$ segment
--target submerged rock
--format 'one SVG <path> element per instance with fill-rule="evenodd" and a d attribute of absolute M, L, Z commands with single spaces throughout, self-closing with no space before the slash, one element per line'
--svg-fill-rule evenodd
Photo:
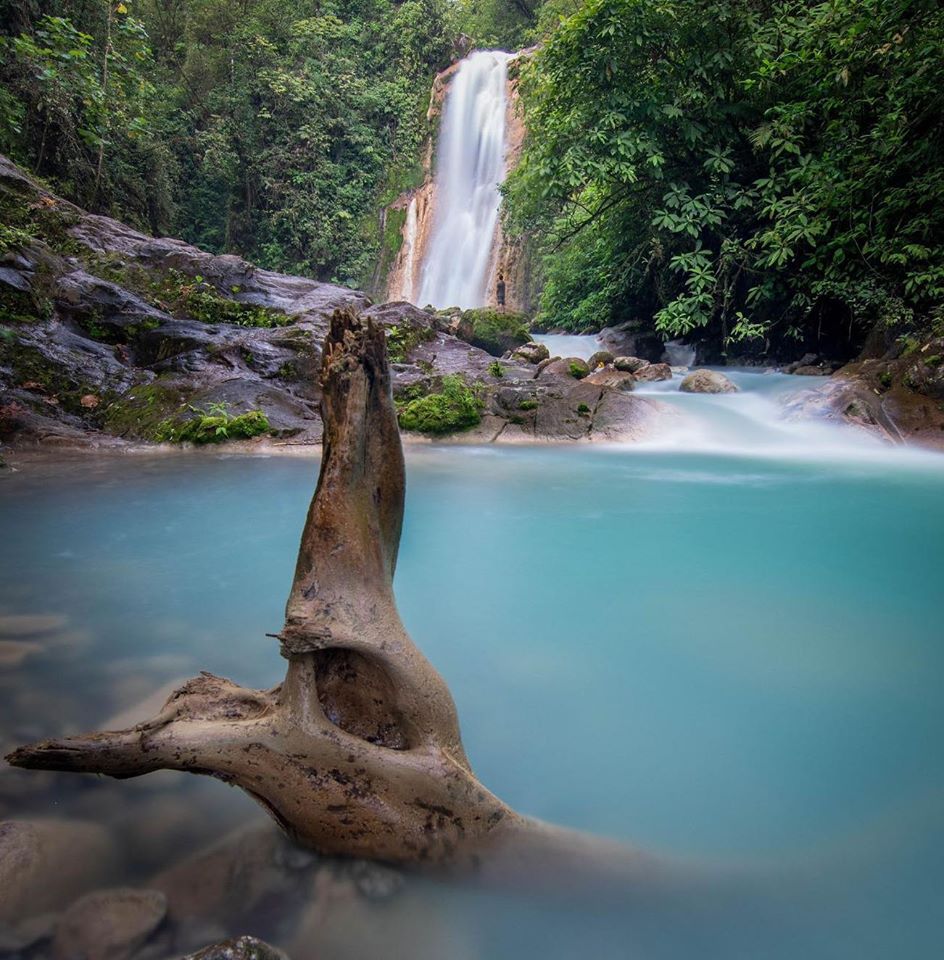
<path fill-rule="evenodd" d="M 160 891 L 119 888 L 95 891 L 81 898 L 66 911 L 57 925 L 52 947 L 52 960 L 128 960 L 148 941 L 165 919 L 167 908 L 166 897 Z"/>
<path fill-rule="evenodd" d="M 738 387 L 723 374 L 717 371 L 702 369 L 693 372 L 684 377 L 679 388 L 682 392 L 693 393 L 702 393 L 717 394 L 738 392 Z"/>
<path fill-rule="evenodd" d="M 71 820 L 34 819 L 0 821 L 0 922 L 9 924 L 26 916 L 61 909 L 81 894 L 99 885 L 110 872 L 118 856 L 110 836 L 101 826 L 88 822 Z"/>

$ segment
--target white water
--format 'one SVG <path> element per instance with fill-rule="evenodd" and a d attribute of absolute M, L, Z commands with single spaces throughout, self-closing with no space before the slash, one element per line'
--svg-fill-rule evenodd
<path fill-rule="evenodd" d="M 438 148 L 435 184 L 435 212 L 432 234 L 423 263 L 417 302 L 441 308 L 452 306 L 470 308 L 485 304 L 501 196 L 498 188 L 505 175 L 505 133 L 507 62 L 511 55 L 498 51 L 477 51 L 462 62 L 451 83 L 446 98 Z"/>
<path fill-rule="evenodd" d="M 534 340 L 547 346 L 551 357 L 576 358 L 587 360 L 595 353 L 603 349 L 602 345 L 596 335 L 560 334 L 546 334 L 542 335 L 534 335 Z"/>
<path fill-rule="evenodd" d="M 410 200 L 407 209 L 404 228 L 403 251 L 402 286 L 407 289 L 392 292 L 392 298 L 413 301 L 413 282 L 415 267 L 418 220 L 417 213 L 417 202 L 414 194 Z"/>
<path fill-rule="evenodd" d="M 759 456 L 790 460 L 834 460 L 854 461 L 895 458 L 915 461 L 934 456 L 911 448 L 892 448 L 876 435 L 850 425 L 812 418 L 790 408 L 790 398 L 824 385 L 822 378 L 724 368 L 721 372 L 739 387 L 738 393 L 716 395 L 682 393 L 679 388 L 683 374 L 666 381 L 638 384 L 633 394 L 659 401 L 664 408 L 651 438 L 638 445 L 640 449 L 731 456 Z"/>

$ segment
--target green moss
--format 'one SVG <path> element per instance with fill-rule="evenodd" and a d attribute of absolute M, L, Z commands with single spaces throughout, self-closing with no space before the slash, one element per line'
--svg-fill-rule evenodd
<path fill-rule="evenodd" d="M 441 391 L 408 402 L 400 411 L 399 420 L 402 429 L 435 435 L 442 435 L 470 428 L 478 424 L 481 420 L 482 400 L 457 374 L 443 378 Z"/>
<path fill-rule="evenodd" d="M 883 389 L 889 389 L 892 385 L 892 376 L 890 372 L 886 370 L 879 375 L 878 380 Z"/>
<path fill-rule="evenodd" d="M 577 413 L 582 416 L 586 416 L 590 414 L 591 410 L 589 406 L 585 403 L 580 403 L 577 407 Z"/>
<path fill-rule="evenodd" d="M 431 341 L 435 336 L 435 332 L 431 327 L 406 325 L 402 326 L 392 326 L 387 329 L 387 341 L 389 361 L 396 363 L 403 363 L 408 362 L 411 354 L 421 343 Z"/>
<path fill-rule="evenodd" d="M 492 308 L 479 308 L 462 312 L 462 321 L 468 325 L 470 343 L 499 357 L 506 351 L 529 341 L 530 337 L 527 327 L 526 315 L 512 312 L 500 312 Z"/>
<path fill-rule="evenodd" d="M 518 407 L 520 410 L 527 411 L 536 409 L 539 405 L 537 400 L 533 398 L 527 398 L 519 401 Z"/>
<path fill-rule="evenodd" d="M 504 378 L 504 368 L 497 360 L 489 364 L 488 371 L 494 378 Z"/>
<path fill-rule="evenodd" d="M 165 424 L 186 410 L 186 396 L 178 387 L 165 384 L 158 380 L 153 383 L 134 387 L 105 407 L 103 414 L 103 424 L 106 431 L 118 436 L 146 440 L 158 440 Z"/>
<path fill-rule="evenodd" d="M 261 410 L 251 410 L 235 416 L 229 413 L 225 404 L 210 404 L 204 411 L 192 408 L 197 415 L 181 423 L 168 420 L 158 426 L 155 439 L 162 441 L 177 442 L 191 442 L 197 444 L 219 443 L 231 439 L 248 439 L 269 432 L 271 428 L 268 419 Z"/>
<path fill-rule="evenodd" d="M 585 365 L 572 360 L 569 365 L 569 374 L 576 379 L 581 379 L 589 374 Z"/>

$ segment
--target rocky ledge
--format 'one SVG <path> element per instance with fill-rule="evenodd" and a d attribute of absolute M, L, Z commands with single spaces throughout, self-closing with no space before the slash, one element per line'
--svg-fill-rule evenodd
<path fill-rule="evenodd" d="M 331 312 L 342 307 L 365 312 L 386 328 L 398 405 L 412 410 L 403 423 L 432 436 L 469 442 L 615 440 L 638 438 L 649 422 L 652 404 L 604 382 L 582 382 L 583 370 L 544 370 L 525 353 L 512 356 L 507 351 L 528 338 L 517 317 L 498 320 L 483 310 L 468 316 L 420 310 L 407 303 L 372 305 L 365 293 L 260 269 L 234 255 L 213 255 L 174 239 L 149 237 L 109 218 L 90 214 L 52 194 L 5 158 L 0 159 L 0 442 L 16 445 L 118 446 L 130 442 L 212 442 L 228 440 L 287 445 L 320 443 L 322 428 L 319 412 L 321 347 Z M 450 397 L 459 396 L 466 409 L 459 419 L 450 415 Z"/>

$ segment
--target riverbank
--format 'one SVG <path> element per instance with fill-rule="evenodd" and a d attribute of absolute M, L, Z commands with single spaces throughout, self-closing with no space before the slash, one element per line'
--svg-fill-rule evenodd
<path fill-rule="evenodd" d="M 471 413 L 453 430 L 448 417 L 428 436 L 404 433 L 408 442 L 466 444 L 636 443 L 652 439 L 664 428 L 664 397 L 646 395 L 645 385 L 666 378 L 674 388 L 682 372 L 658 361 L 623 355 L 640 345 L 607 331 L 590 368 L 575 352 L 574 338 L 560 341 L 556 363 L 545 344 L 523 344 L 527 334 L 516 315 L 482 311 L 427 311 L 404 302 L 375 305 L 359 291 L 257 269 L 236 256 L 214 256 L 173 239 L 148 237 L 108 218 L 93 216 L 58 198 L 0 157 L 0 204 L 7 224 L 0 256 L 0 448 L 111 449 L 166 443 L 222 443 L 238 451 L 284 452 L 321 443 L 320 390 L 321 347 L 331 313 L 340 308 L 364 312 L 387 331 L 395 397 L 402 408 L 427 397 L 437 404 L 449 378 L 460 378 Z M 831 378 L 797 378 L 802 395 L 786 414 L 852 425 L 892 441 L 944 448 L 941 366 L 944 342 L 925 344 L 891 360 L 873 358 L 845 368 Z"/>

